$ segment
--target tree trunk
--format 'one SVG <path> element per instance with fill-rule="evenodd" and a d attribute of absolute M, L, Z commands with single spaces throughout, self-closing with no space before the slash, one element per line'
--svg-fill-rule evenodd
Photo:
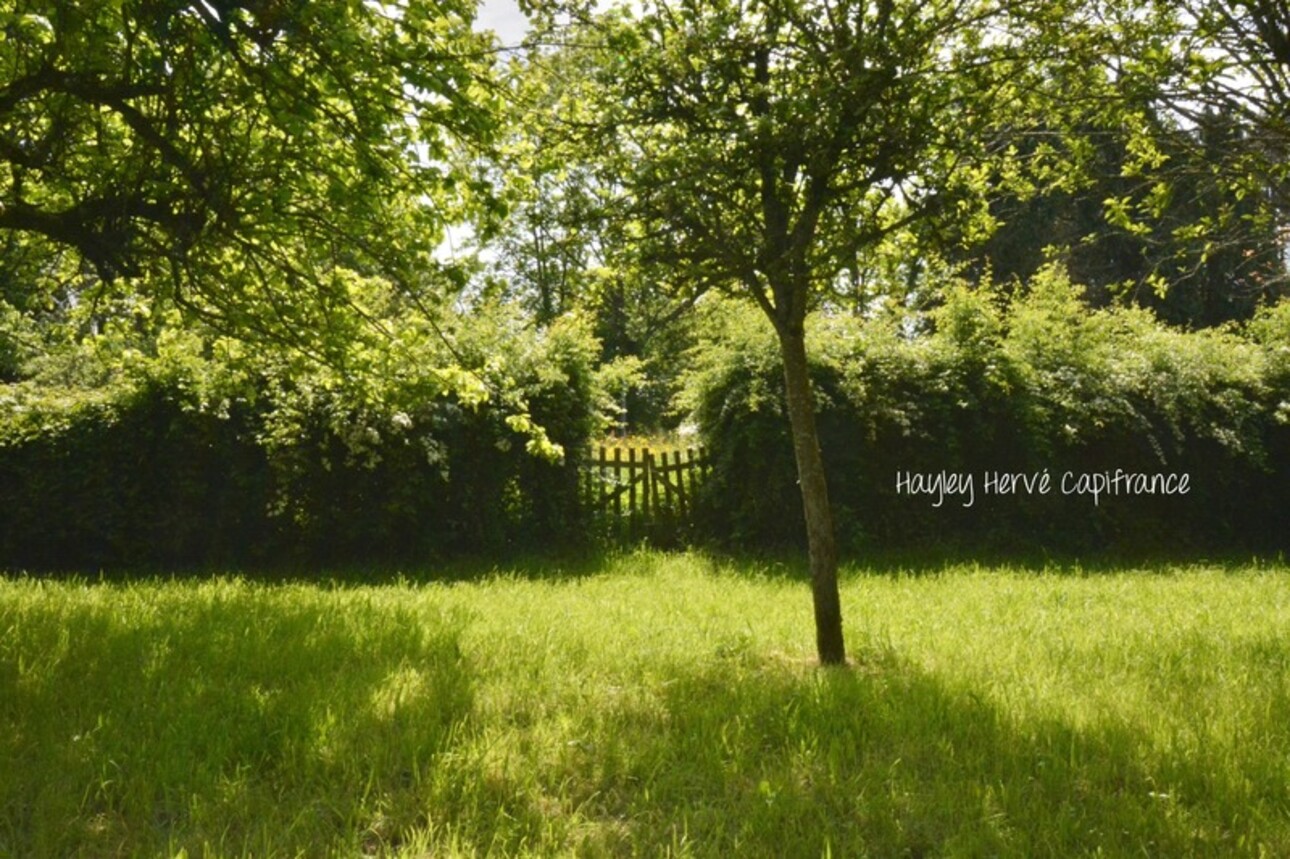
<path fill-rule="evenodd" d="M 798 326 L 786 327 L 778 331 L 784 370 L 785 385 L 792 437 L 803 503 L 810 563 L 818 655 L 821 663 L 827 665 L 840 665 L 846 662 L 837 574 L 837 550 L 824 466 L 819 445 L 813 396 L 808 372 L 804 331 Z"/>

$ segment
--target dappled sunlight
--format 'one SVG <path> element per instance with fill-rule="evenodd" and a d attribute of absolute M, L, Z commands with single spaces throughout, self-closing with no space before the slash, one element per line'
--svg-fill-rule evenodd
<path fill-rule="evenodd" d="M 123 586 L 0 580 L 0 726 L 0 851 L 26 855 L 173 853 L 220 855 L 611 855 L 740 856 L 1037 855 L 1277 855 L 1290 849 L 1283 810 L 1290 801 L 1290 694 L 1283 671 L 1290 660 L 1290 582 L 1271 569 L 1180 569 L 1170 575 L 1048 573 L 966 566 L 929 575 L 847 577 L 843 589 L 851 664 L 822 670 L 810 646 L 808 588 L 794 577 L 703 555 L 634 552 L 608 560 L 599 573 L 546 581 L 518 570 L 468 583 L 335 588 L 254 585 L 239 580 Z"/>
<path fill-rule="evenodd" d="M 0 781 L 0 797 L 25 810 L 23 827 L 0 837 L 0 843 L 24 855 L 65 855 L 80 849 L 115 853 L 118 840 L 126 852 L 187 849 L 197 854 L 205 843 L 227 853 L 296 850 L 346 837 L 362 807 L 395 801 L 415 785 L 442 749 L 452 727 L 470 708 L 470 691 L 451 619 L 425 612 L 414 615 L 383 599 L 300 588 L 264 589 L 231 581 L 200 586 L 62 587 L 21 598 L 6 588 L 0 618 L 20 619 L 13 649 L 47 654 L 42 660 L 18 659 L 18 679 L 0 698 L 0 719 L 17 729 Z M 55 823 L 60 820 L 89 820 L 80 836 Z M 39 637 L 52 630 L 61 646 L 42 649 Z"/>

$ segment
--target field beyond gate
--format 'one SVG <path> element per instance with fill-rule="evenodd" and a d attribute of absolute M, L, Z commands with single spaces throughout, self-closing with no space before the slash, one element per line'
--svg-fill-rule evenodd
<path fill-rule="evenodd" d="M 600 445 L 591 450 L 585 471 L 584 498 L 611 536 L 635 540 L 646 539 L 665 546 L 682 542 L 692 526 L 695 492 L 708 467 L 704 447 L 655 450 L 648 447 Z"/>

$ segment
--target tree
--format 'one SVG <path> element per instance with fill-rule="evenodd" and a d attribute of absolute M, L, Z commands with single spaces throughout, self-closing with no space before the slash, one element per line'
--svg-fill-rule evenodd
<path fill-rule="evenodd" d="M 1050 42 L 1035 42 L 1069 11 L 1054 4 L 976 0 L 717 0 L 703 2 L 647 2 L 639 16 L 620 8 L 603 15 L 574 15 L 559 40 L 572 48 L 536 57 L 535 62 L 563 63 L 566 93 L 556 121 L 580 159 L 598 164 L 646 259 L 666 262 L 684 283 L 734 291 L 759 306 L 777 334 L 809 549 L 818 654 L 823 664 L 845 663 L 834 529 L 806 359 L 805 317 L 829 282 L 891 234 L 915 222 L 980 223 L 984 186 L 1008 178 L 995 168 L 1008 152 L 992 145 L 1000 122 L 1013 122 L 1044 86 L 1038 44 L 1048 56 L 1062 53 Z"/>
<path fill-rule="evenodd" d="M 560 104 L 570 63 L 579 75 L 590 73 L 590 66 L 579 66 L 580 59 L 594 60 L 571 51 L 562 54 L 560 65 L 514 57 L 502 75 L 507 94 L 501 114 L 496 158 L 490 166 L 494 184 L 501 189 L 508 213 L 485 243 L 489 260 L 482 292 L 519 303 L 538 327 L 549 325 L 564 313 L 587 316 L 600 345 L 606 380 L 613 378 L 612 404 L 620 427 L 648 433 L 674 424 L 669 405 L 679 386 L 679 375 L 687 348 L 693 344 L 691 311 L 696 294 L 681 289 L 672 270 L 644 259 L 630 223 L 608 216 L 608 203 L 616 195 L 616 182 L 593 162 L 570 159 L 561 128 L 546 128 L 533 117 L 547 116 Z"/>
<path fill-rule="evenodd" d="M 1290 7 L 1282 0 L 1187 0 L 1162 14 L 1179 16 L 1174 26 L 1180 31 L 1180 61 L 1171 66 L 1144 69 L 1146 76 L 1165 83 L 1156 89 L 1159 101 L 1187 120 L 1201 126 L 1216 113 L 1245 128 L 1240 140 L 1228 140 L 1221 158 L 1211 151 L 1211 163 L 1222 165 L 1228 176 L 1250 190 L 1268 195 L 1282 212 L 1290 211 Z"/>
<path fill-rule="evenodd" d="M 1134 136 L 1113 125 L 1082 130 L 1088 152 L 1079 186 L 998 198 L 990 206 L 998 227 L 984 240 L 965 248 L 958 244 L 936 248 L 950 258 L 966 262 L 965 275 L 978 278 L 988 269 L 996 281 L 1025 283 L 1056 255 L 1094 308 L 1126 301 L 1151 308 L 1166 322 L 1191 327 L 1207 327 L 1250 318 L 1259 306 L 1284 293 L 1286 282 L 1279 243 L 1263 195 L 1243 193 L 1225 180 L 1219 167 L 1229 151 L 1245 144 L 1247 125 L 1233 117 L 1206 112 L 1195 127 L 1182 127 L 1156 115 L 1150 144 L 1163 161 L 1158 167 L 1144 171 L 1131 148 Z M 1157 115 L 1160 108 L 1148 105 L 1146 109 Z M 1120 220 L 1109 224 L 1108 213 Z M 1019 147 L 1032 145 L 1022 138 Z"/>
<path fill-rule="evenodd" d="M 1117 90 L 1134 101 L 1133 122 L 1117 121 L 1125 150 L 1120 160 L 1119 190 L 1104 198 L 1107 221 L 1143 249 L 1139 266 L 1150 273 L 1139 281 L 1139 297 L 1172 321 L 1205 325 L 1250 316 L 1259 305 L 1276 302 L 1288 289 L 1283 254 L 1285 226 L 1290 215 L 1290 100 L 1290 44 L 1286 36 L 1290 10 L 1282 0 L 1184 0 L 1178 3 L 1141 5 L 1132 26 L 1152 36 L 1142 50 L 1120 54 L 1113 65 Z"/>
<path fill-rule="evenodd" d="M 0 10 L 0 235 L 19 235 L 51 260 L 63 253 L 62 271 L 96 288 L 138 289 L 237 330 L 293 340 L 317 348 L 337 314 L 350 309 L 351 297 L 333 273 L 343 268 L 386 277 L 413 292 L 435 268 L 432 255 L 446 224 L 458 216 L 470 175 L 447 165 L 452 146 L 487 139 L 494 121 L 486 38 L 471 32 L 472 1 L 355 3 L 338 0 L 123 0 L 85 4 L 65 0 L 16 0 Z"/>

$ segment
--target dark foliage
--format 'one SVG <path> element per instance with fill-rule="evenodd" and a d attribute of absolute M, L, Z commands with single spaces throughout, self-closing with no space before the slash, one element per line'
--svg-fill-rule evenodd
<path fill-rule="evenodd" d="M 10 412 L 0 443 L 0 567 L 33 570 L 174 570 L 213 567 L 284 567 L 305 564 L 377 564 L 428 559 L 463 552 L 502 552 L 543 546 L 581 534 L 576 452 L 585 449 L 594 425 L 590 369 L 575 351 L 545 367 L 543 380 L 529 379 L 529 413 L 570 455 L 558 464 L 526 452 L 526 437 L 509 426 L 505 409 L 489 404 L 469 408 L 446 396 L 427 402 L 407 418 L 404 431 L 373 434 L 360 451 L 337 428 L 335 410 L 345 408 L 339 397 L 315 399 L 295 421 L 296 435 L 286 442 L 265 430 L 271 407 L 265 398 L 248 397 L 223 411 L 203 407 L 181 377 L 161 378 L 92 395 L 49 397 Z"/>
<path fill-rule="evenodd" d="M 989 292 L 950 291 L 946 304 L 934 314 L 932 332 L 913 336 L 897 321 L 819 320 L 811 369 L 820 411 L 820 433 L 840 539 L 852 549 L 942 547 L 997 551 L 1286 550 L 1290 536 L 1290 428 L 1285 420 L 1290 391 L 1286 369 L 1288 304 L 1260 317 L 1250 337 L 1224 332 L 1185 333 L 1167 329 L 1140 311 L 1087 312 L 1078 306 L 1077 290 L 1058 276 L 1044 274 L 1030 294 L 1003 308 Z M 721 544 L 743 547 L 799 546 L 804 540 L 776 356 L 768 333 L 747 319 L 699 352 L 690 394 L 715 467 L 703 490 L 703 532 Z M 1062 493 L 1062 480 L 1117 471 L 1188 475 L 1188 494 L 1091 495 Z M 966 507 L 967 494 L 928 495 L 897 491 L 897 472 L 972 476 L 973 500 Z M 1050 491 L 985 492 L 986 473 L 1050 475 Z"/>

